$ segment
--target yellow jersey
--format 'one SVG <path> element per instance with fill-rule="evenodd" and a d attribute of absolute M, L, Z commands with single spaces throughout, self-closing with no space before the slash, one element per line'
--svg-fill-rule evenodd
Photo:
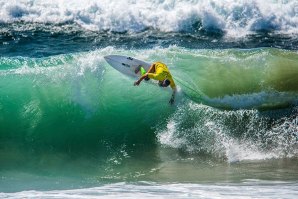
<path fill-rule="evenodd" d="M 169 70 L 166 65 L 160 62 L 156 62 L 154 63 L 155 69 L 155 73 L 148 73 L 148 77 L 152 79 L 159 80 L 157 81 L 162 81 L 166 79 L 168 79 L 170 81 L 170 85 L 173 90 L 174 88 L 175 90 L 176 86 L 172 77 L 171 72 L 170 74 Z"/>

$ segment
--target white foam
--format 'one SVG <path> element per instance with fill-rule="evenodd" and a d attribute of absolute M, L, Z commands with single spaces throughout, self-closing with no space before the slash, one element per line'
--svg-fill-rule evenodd
<path fill-rule="evenodd" d="M 65 190 L 38 191 L 32 190 L 13 193 L 0 193 L 0 197 L 5 198 L 21 199 L 24 198 L 54 198 L 58 199 L 63 198 L 89 199 L 106 198 L 125 198 L 129 199 L 140 198 L 214 198 L 219 199 L 226 198 L 230 199 L 243 198 L 247 199 L 262 198 L 296 198 L 298 191 L 297 182 L 288 183 L 280 181 L 269 182 L 267 181 L 251 181 L 249 182 L 236 184 L 234 183 L 200 184 L 196 183 L 159 183 L 159 184 L 150 182 L 126 183 L 117 183 L 109 184 L 97 187 Z"/>
<path fill-rule="evenodd" d="M 209 107 L 191 102 L 183 105 L 172 115 L 168 121 L 166 128 L 162 129 L 158 129 L 158 141 L 164 146 L 179 149 L 183 149 L 192 153 L 209 153 L 216 157 L 225 157 L 229 163 L 250 160 L 262 160 L 297 156 L 298 152 L 297 147 L 297 118 L 293 119 L 289 118 L 284 121 L 278 121 L 269 129 L 267 119 L 259 115 L 258 111 L 254 110 L 222 111 Z M 185 123 L 189 123 L 186 128 Z M 190 117 L 193 121 L 189 121 Z"/>
<path fill-rule="evenodd" d="M 272 30 L 284 33 L 294 34 L 298 33 L 298 2 L 295 0 L 279 1 L 243 0 L 227 0 L 223 1 L 219 0 L 156 0 L 152 1 L 146 0 L 103 0 L 99 1 L 95 0 L 79 0 L 75 1 L 57 0 L 18 0 L 6 1 L 2 0 L 0 3 L 0 21 L 6 23 L 10 23 L 19 21 L 45 23 L 64 23 L 69 22 L 77 24 L 86 29 L 100 31 L 113 31 L 122 32 L 129 31 L 136 32 L 141 31 L 147 28 L 151 28 L 166 32 L 179 31 L 188 31 L 192 32 L 202 28 L 208 31 L 222 31 L 226 32 L 228 36 L 240 36 L 249 34 L 252 32 L 262 30 Z M 197 22 L 202 23 L 201 27 L 194 27 Z"/>

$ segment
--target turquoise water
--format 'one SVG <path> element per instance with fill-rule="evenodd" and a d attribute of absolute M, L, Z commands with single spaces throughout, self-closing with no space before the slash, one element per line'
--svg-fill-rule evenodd
<path fill-rule="evenodd" d="M 87 5 L 76 3 L 37 1 L 1 2 L 0 61 L 0 198 L 116 198 L 120 196 L 130 198 L 140 197 L 179 198 L 294 198 L 297 194 L 298 120 L 297 116 L 298 88 L 297 18 L 295 1 L 271 1 L 266 5 L 259 1 L 245 2 L 235 0 L 226 5 L 220 1 L 158 1 L 126 2 L 132 7 L 123 13 L 114 1 L 92 1 Z M 155 85 L 143 83 L 138 87 L 132 86 L 135 80 L 121 74 L 108 65 L 103 56 L 111 54 L 127 55 L 150 62 L 161 61 L 167 64 L 178 86 L 177 98 L 173 106 L 168 104 L 171 94 L 170 89 L 160 88 Z M 158 8 L 161 14 L 146 12 L 153 8 Z M 106 12 L 112 6 L 115 12 Z"/>
<path fill-rule="evenodd" d="M 128 182 L 137 182 L 141 181 L 163 183 L 238 183 L 242 184 L 251 179 L 287 182 L 297 181 L 297 110 L 294 106 L 297 102 L 297 78 L 285 79 L 298 73 L 296 62 L 298 55 L 291 51 L 265 48 L 246 50 L 235 49 L 221 50 L 189 50 L 177 47 L 150 50 L 127 50 L 108 48 L 87 52 L 39 58 L 13 57 L 1 58 L 1 115 L 0 119 L 1 139 L 1 187 L 4 192 L 31 190 L 75 189 L 85 187 L 103 186 L 107 183 Z M 143 84 L 139 87 L 133 87 L 134 80 L 122 75 L 107 64 L 102 57 L 109 54 L 128 54 L 148 61 L 165 60 L 176 79 L 179 88 L 177 100 L 174 106 L 167 105 L 171 92 L 150 84 Z"/>

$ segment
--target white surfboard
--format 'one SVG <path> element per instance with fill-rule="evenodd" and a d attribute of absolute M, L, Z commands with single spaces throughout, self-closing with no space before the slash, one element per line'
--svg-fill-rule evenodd
<path fill-rule="evenodd" d="M 136 59 L 136 58 L 119 55 L 109 55 L 104 57 L 107 62 L 114 68 L 120 72 L 126 75 L 131 77 L 138 78 L 141 76 L 141 72 L 139 71 L 136 73 L 135 74 L 136 68 L 141 66 L 147 71 L 148 71 L 151 65 L 150 63 L 140 60 Z"/>
<path fill-rule="evenodd" d="M 140 71 L 139 71 L 136 73 L 135 74 L 136 68 L 142 66 L 147 72 L 152 64 L 149 63 L 135 58 L 126 56 L 118 55 L 109 55 L 104 57 L 105 59 L 113 68 L 126 75 L 133 78 L 138 79 L 142 76 Z M 143 81 L 145 82 L 154 85 L 158 85 L 158 81 L 150 79 L 149 81 Z M 162 88 L 168 91 L 170 91 L 170 89 Z"/>

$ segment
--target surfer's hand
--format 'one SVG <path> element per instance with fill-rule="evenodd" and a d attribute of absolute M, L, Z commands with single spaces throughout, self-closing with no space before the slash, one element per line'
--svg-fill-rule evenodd
<path fill-rule="evenodd" d="M 134 82 L 134 86 L 138 86 L 140 83 L 139 79 L 138 81 Z"/>
<path fill-rule="evenodd" d="M 174 103 L 174 98 L 171 98 L 169 102 L 170 105 L 173 105 Z"/>

